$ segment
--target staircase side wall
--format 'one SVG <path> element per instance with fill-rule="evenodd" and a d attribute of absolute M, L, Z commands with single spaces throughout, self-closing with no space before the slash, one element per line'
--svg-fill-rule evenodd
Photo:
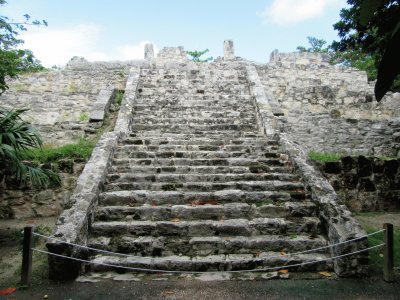
<path fill-rule="evenodd" d="M 93 152 L 90 159 L 78 179 L 77 184 L 70 201 L 71 207 L 63 211 L 56 224 L 57 226 L 53 235 L 54 240 L 50 240 L 46 245 L 49 251 L 55 254 L 81 259 L 87 258 L 87 250 L 77 247 L 71 244 L 86 245 L 87 241 L 88 233 L 93 216 L 92 213 L 97 206 L 98 197 L 101 188 L 104 182 L 116 148 L 120 139 L 128 133 L 131 120 L 131 110 L 135 100 L 140 68 L 130 68 L 129 76 L 126 84 L 124 97 L 121 106 L 114 131 L 103 134 Z M 63 259 L 49 255 L 49 278 L 56 280 L 68 280 L 76 278 L 80 271 L 82 263 L 76 261 Z"/>
<path fill-rule="evenodd" d="M 247 73 L 251 88 L 257 108 L 259 118 L 263 126 L 263 129 L 267 136 L 277 138 L 281 145 L 282 149 L 288 156 L 293 166 L 302 178 L 311 195 L 312 201 L 317 204 L 320 218 L 324 227 L 331 245 L 352 239 L 362 237 L 365 233 L 346 207 L 338 198 L 333 188 L 325 178 L 307 162 L 307 157 L 299 144 L 294 143 L 289 135 L 280 132 L 280 126 L 278 118 L 274 116 L 273 109 L 269 103 L 275 100 L 268 98 L 253 66 L 247 66 Z M 368 252 L 362 252 L 360 254 L 349 256 L 334 260 L 334 268 L 337 275 L 342 277 L 355 276 L 363 276 L 367 274 Z M 363 238 L 358 241 L 343 245 L 331 248 L 331 256 L 339 256 L 348 253 L 364 249 L 368 246 L 367 238 Z"/>

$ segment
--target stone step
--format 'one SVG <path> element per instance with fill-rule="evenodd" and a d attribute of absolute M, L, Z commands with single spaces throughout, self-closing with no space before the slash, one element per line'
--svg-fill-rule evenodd
<path fill-rule="evenodd" d="M 273 166 L 277 166 L 281 167 L 285 166 L 285 162 L 279 159 L 273 158 L 258 159 L 258 160 L 251 158 L 231 158 L 209 159 L 196 159 L 174 158 L 141 159 L 129 158 L 113 158 L 113 166 L 122 166 L 123 168 L 141 166 L 167 167 L 180 166 L 244 166 L 249 167 L 249 171 L 252 173 L 258 173 L 267 172 L 263 170 L 268 170 L 268 167 Z"/>
<path fill-rule="evenodd" d="M 141 80 L 139 86 L 141 88 L 157 88 L 158 84 L 163 83 L 172 84 L 184 87 L 197 85 L 206 86 L 224 87 L 228 86 L 237 85 L 247 85 L 248 81 L 244 77 L 238 78 L 239 77 L 228 78 L 224 78 L 220 76 L 197 76 L 189 78 L 189 77 L 182 73 L 183 74 L 172 75 L 150 76 L 141 76 Z"/>
<path fill-rule="evenodd" d="M 106 236 L 129 235 L 137 237 L 140 236 L 166 236 L 187 237 L 210 236 L 244 236 L 300 234 L 304 233 L 309 234 L 321 234 L 321 228 L 320 219 L 313 217 L 294 218 L 255 218 L 251 220 L 242 218 L 238 219 L 231 219 L 215 221 L 216 220 L 206 220 L 184 221 L 177 220 L 169 221 L 113 221 L 105 222 L 97 221 L 92 223 L 91 230 L 92 236 Z"/>
<path fill-rule="evenodd" d="M 143 105 L 149 104 L 153 105 L 170 104 L 181 104 L 188 107 L 193 106 L 200 105 L 205 107 L 210 106 L 220 106 L 226 108 L 234 106 L 247 107 L 254 107 L 254 103 L 252 97 L 248 95 L 236 94 L 219 94 L 197 95 L 180 93 L 178 94 L 150 95 L 137 95 L 134 104 Z"/>
<path fill-rule="evenodd" d="M 152 205 L 156 206 L 169 205 L 200 205 L 213 204 L 220 205 L 238 202 L 242 203 L 253 204 L 258 207 L 269 204 L 278 206 L 282 206 L 286 202 L 290 202 L 303 201 L 306 197 L 304 192 L 300 191 L 254 191 L 232 190 L 228 190 L 201 192 L 188 191 L 184 192 L 180 191 L 159 191 L 137 190 L 135 191 L 113 191 L 101 193 L 99 197 L 99 205 L 105 206 L 118 205 L 127 205 L 134 207 L 144 205 Z"/>
<path fill-rule="evenodd" d="M 167 132 L 171 130 L 174 131 L 188 131 L 197 130 L 204 131 L 208 130 L 212 131 L 217 130 L 258 130 L 258 125 L 254 124 L 213 124 L 209 125 L 193 124 L 171 124 L 167 126 L 164 124 L 132 124 L 130 129 L 136 131 L 157 130 L 161 132 Z"/>
<path fill-rule="evenodd" d="M 204 131 L 199 130 L 188 132 L 182 131 L 168 132 L 164 132 L 160 137 L 160 131 L 155 130 L 153 131 L 133 131 L 130 133 L 130 137 L 139 137 L 143 139 L 159 139 L 166 140 L 170 139 L 179 140 L 199 140 L 197 139 L 206 140 L 214 140 L 237 141 L 237 145 L 243 143 L 246 141 L 253 141 L 266 140 L 265 135 L 256 131 L 239 131 L 235 130 L 216 131 L 211 132 L 206 130 Z"/>
<path fill-rule="evenodd" d="M 95 213 L 95 220 L 100 221 L 121 221 L 130 220 L 153 221 L 169 221 L 174 219 L 185 220 L 217 220 L 246 218 L 247 219 L 280 217 L 279 218 L 295 217 L 314 216 L 316 208 L 315 204 L 308 202 L 285 202 L 279 205 L 266 203 L 257 204 L 237 203 L 229 203 L 220 205 L 212 201 L 208 204 L 196 205 L 195 201 L 190 205 L 173 205 L 171 204 L 158 206 L 154 205 L 130 206 L 102 206 L 98 207 Z"/>
<path fill-rule="evenodd" d="M 293 174 L 269 173 L 260 173 L 224 174 L 218 174 L 214 173 L 206 174 L 180 174 L 176 173 L 162 174 L 155 174 L 147 175 L 131 173 L 122 173 L 119 172 L 115 173 L 109 173 L 107 176 L 107 183 L 122 183 L 124 184 L 129 183 L 152 182 L 165 183 L 204 182 L 219 182 L 242 181 L 269 181 L 273 180 L 284 181 L 295 181 L 299 180 L 299 177 Z"/>
<path fill-rule="evenodd" d="M 104 190 L 107 191 L 130 190 L 142 190 L 165 191 L 213 191 L 238 189 L 248 191 L 299 191 L 303 192 L 304 188 L 302 182 L 278 181 L 233 181 L 231 182 L 164 182 L 160 183 L 138 182 L 114 182 L 106 184 Z"/>
<path fill-rule="evenodd" d="M 322 235 L 294 235 L 290 236 L 264 235 L 260 236 L 246 236 L 224 237 L 213 236 L 195 237 L 180 237 L 180 238 L 164 236 L 158 237 L 140 237 L 122 236 L 110 237 L 102 236 L 95 238 L 91 238 L 88 242 L 88 247 L 119 253 L 128 254 L 134 256 L 163 257 L 177 255 L 194 257 L 198 256 L 217 255 L 244 254 L 250 254 L 256 257 L 262 252 L 278 252 L 281 257 L 286 254 L 305 251 L 320 248 L 327 246 L 327 241 Z M 316 253 L 329 253 L 328 248 L 313 252 Z"/>
<path fill-rule="evenodd" d="M 166 87 L 175 86 L 183 87 L 194 86 L 206 86 L 213 87 L 211 86 L 222 87 L 236 85 L 248 85 L 249 83 L 245 76 L 233 76 L 229 78 L 220 75 L 216 76 L 209 75 L 207 76 L 204 75 L 200 76 L 189 76 L 186 74 L 182 73 L 178 75 L 172 75 L 140 76 L 139 87 L 142 88 L 153 88 L 153 89 L 159 85 L 165 85 Z"/>
<path fill-rule="evenodd" d="M 204 111 L 213 110 L 217 108 L 221 108 L 229 110 L 237 110 L 250 111 L 255 109 L 253 104 L 250 100 L 242 99 L 237 97 L 228 99 L 214 99 L 211 97 L 195 98 L 197 97 L 186 97 L 182 96 L 178 98 L 156 97 L 150 97 L 148 98 L 144 97 L 136 98 L 133 106 L 134 110 L 140 110 L 140 108 L 149 108 L 157 110 L 161 108 L 165 109 L 166 108 L 176 110 L 180 110 L 179 107 L 183 110 L 198 108 L 203 108 L 200 110 Z"/>
<path fill-rule="evenodd" d="M 243 152 L 251 153 L 258 152 L 269 153 L 268 157 L 280 157 L 280 153 L 276 152 L 276 146 L 270 146 L 266 143 L 259 143 L 258 145 L 250 144 L 226 144 L 221 141 L 211 144 L 202 143 L 198 142 L 197 144 L 188 144 L 188 141 L 174 141 L 170 140 L 165 142 L 151 143 L 155 141 L 144 140 L 132 140 L 126 141 L 125 139 L 124 144 L 118 146 L 117 152 L 143 152 L 182 151 L 220 151 Z"/>
<path fill-rule="evenodd" d="M 154 96 L 159 97 L 165 95 L 184 95 L 188 96 L 193 95 L 202 95 L 206 96 L 209 95 L 213 96 L 216 94 L 239 95 L 249 95 L 249 87 L 247 84 L 243 84 L 237 83 L 237 85 L 233 85 L 221 86 L 198 84 L 191 86 L 176 85 L 172 85 L 168 82 L 164 82 L 160 81 L 159 86 L 155 88 L 144 88 L 139 85 L 136 93 L 140 96 Z"/>
<path fill-rule="evenodd" d="M 162 131 L 158 129 L 154 129 L 150 130 L 131 130 L 129 134 L 130 137 L 134 137 L 142 139 L 160 139 L 164 140 L 179 139 L 192 139 L 195 141 L 199 139 L 208 139 L 209 141 L 216 140 L 227 139 L 225 140 L 241 139 L 245 139 L 249 141 L 255 139 L 262 138 L 263 134 L 261 130 L 241 131 L 238 130 L 236 135 L 234 134 L 235 130 L 216 130 L 212 131 L 192 129 L 182 130 L 174 130 Z M 267 138 L 270 140 L 276 140 L 271 136 Z M 187 143 L 191 143 L 190 141 Z"/>
<path fill-rule="evenodd" d="M 197 116 L 197 117 L 214 119 L 215 118 L 221 119 L 232 118 L 253 118 L 254 121 L 255 114 L 254 110 L 245 111 L 225 110 L 216 110 L 214 111 L 210 110 L 186 109 L 172 110 L 168 108 L 168 110 L 164 109 L 142 111 L 135 116 L 135 120 L 140 119 L 153 119 L 157 117 L 168 118 L 185 118 Z"/>
<path fill-rule="evenodd" d="M 129 270 L 116 267 L 106 266 L 109 265 L 114 265 L 122 267 L 174 271 L 196 271 L 200 272 L 207 271 L 223 271 L 248 270 L 279 267 L 283 269 L 288 265 L 298 265 L 295 267 L 291 267 L 289 271 L 299 271 L 303 272 L 310 271 L 326 271 L 332 269 L 332 263 L 326 260 L 330 257 L 324 254 L 314 253 L 289 256 L 280 255 L 280 252 L 260 252 L 255 255 L 248 254 L 215 255 L 191 257 L 178 255 L 154 258 L 139 257 L 98 256 L 91 260 L 90 269 L 95 272 L 114 271 L 120 271 L 129 272 Z"/>
<path fill-rule="evenodd" d="M 134 119 L 133 125 L 136 126 L 139 124 L 144 125 L 170 125 L 175 126 L 188 125 L 192 126 L 205 125 L 209 126 L 220 125 L 228 125 L 232 124 L 239 125 L 248 125 L 253 127 L 248 127 L 253 129 L 255 121 L 255 117 L 245 118 L 234 117 L 228 118 L 213 118 L 199 117 L 199 115 L 196 115 L 188 119 L 184 117 L 169 118 L 152 116 L 153 117 L 144 116 L 140 115 Z"/>
<path fill-rule="evenodd" d="M 253 134 L 254 137 L 246 138 L 241 138 L 237 136 L 229 137 L 228 133 L 226 136 L 212 134 L 203 137 L 199 134 L 190 134 L 186 135 L 182 134 L 175 134 L 167 133 L 162 136 L 150 133 L 145 136 L 140 136 L 137 133 L 123 139 L 120 144 L 124 145 L 128 145 L 165 146 L 169 145 L 173 146 L 177 145 L 184 146 L 194 145 L 198 147 L 203 145 L 203 149 L 198 150 L 203 150 L 208 147 L 223 146 L 223 148 L 230 149 L 226 147 L 242 147 L 246 149 L 249 147 L 254 147 L 269 148 L 272 146 L 278 146 L 278 142 L 275 140 L 267 140 L 267 138 Z"/>
<path fill-rule="evenodd" d="M 171 158 L 194 159 L 210 159 L 233 158 L 250 158 L 255 159 L 272 158 L 279 159 L 281 155 L 275 152 L 257 151 L 251 152 L 250 150 L 246 151 L 226 151 L 222 150 L 216 151 L 162 151 L 135 151 L 133 152 L 129 151 L 129 148 L 125 148 L 115 153 L 115 158 L 149 158 L 153 159 L 162 158 Z"/>
<path fill-rule="evenodd" d="M 168 76 L 165 78 L 176 78 L 173 76 L 186 76 L 184 77 L 179 77 L 179 79 L 188 78 L 196 78 L 200 76 L 202 77 L 211 78 L 215 77 L 218 79 L 222 77 L 228 79 L 233 79 L 245 77 L 246 71 L 241 67 L 231 66 L 227 69 L 222 67 L 221 64 L 215 65 L 211 63 L 204 66 L 196 65 L 196 68 L 192 68 L 189 65 L 185 64 L 175 67 L 170 66 L 166 68 L 161 67 L 141 69 L 140 76 L 145 76 L 145 77 L 157 75 L 162 76 Z"/>
<path fill-rule="evenodd" d="M 229 117 L 240 114 L 240 116 L 247 115 L 251 117 L 255 116 L 255 110 L 252 106 L 248 105 L 247 107 L 243 105 L 239 106 L 234 105 L 227 107 L 222 107 L 224 106 L 209 104 L 211 105 L 206 106 L 206 104 L 187 106 L 187 103 L 165 103 L 153 105 L 153 104 L 148 103 L 144 105 L 136 104 L 133 107 L 133 114 L 134 118 L 140 117 L 143 115 L 152 115 L 152 116 L 156 114 L 162 116 L 169 114 L 178 114 L 178 115 L 191 117 L 192 116 L 207 116 L 207 114 L 222 112 Z"/>
<path fill-rule="evenodd" d="M 163 75 L 165 76 L 149 76 L 141 77 L 142 79 L 139 85 L 140 88 L 156 88 L 163 83 L 167 84 L 181 87 L 196 86 L 224 87 L 234 85 L 248 85 L 248 81 L 244 78 L 236 78 L 228 79 L 219 77 L 207 76 L 192 78 L 188 78 L 185 76 Z"/>
<path fill-rule="evenodd" d="M 227 173 L 236 174 L 248 173 L 250 170 L 254 173 L 279 173 L 283 174 L 287 173 L 291 174 L 291 169 L 284 167 L 266 166 L 261 169 L 257 169 L 259 167 L 251 168 L 244 166 L 236 166 L 232 167 L 226 166 L 169 166 L 163 167 L 141 166 L 111 166 L 109 170 L 110 174 L 116 173 L 123 174 L 135 174 L 139 175 L 170 174 L 223 174 Z"/>

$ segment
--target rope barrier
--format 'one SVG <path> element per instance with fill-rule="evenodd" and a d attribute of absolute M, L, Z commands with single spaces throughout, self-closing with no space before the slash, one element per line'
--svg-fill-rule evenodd
<path fill-rule="evenodd" d="M 385 245 L 384 243 L 378 245 L 367 248 L 349 253 L 336 256 L 325 259 L 317 260 L 306 262 L 288 265 L 277 267 L 271 267 L 255 269 L 247 270 L 239 270 L 217 271 L 182 271 L 166 270 L 152 269 L 140 268 L 136 268 L 105 263 L 99 263 L 81 259 L 72 257 L 68 257 L 63 255 L 53 253 L 35 248 L 30 248 L 34 251 L 49 255 L 72 260 L 76 261 L 105 266 L 112 267 L 134 271 L 148 272 L 165 273 L 193 274 L 212 273 L 232 273 L 255 272 L 261 272 L 278 270 L 286 268 L 301 266 L 333 260 L 363 252 L 381 247 Z"/>
<path fill-rule="evenodd" d="M 307 250 L 291 253 L 286 253 L 282 255 L 277 256 L 273 256 L 270 258 L 276 258 L 284 256 L 291 256 L 308 253 L 335 247 L 341 245 L 349 243 L 366 238 L 368 237 L 385 231 L 385 228 L 380 230 L 372 233 L 359 237 L 341 242 L 334 244 Z M 95 251 L 96 252 L 114 255 L 132 258 L 144 258 L 144 256 L 137 256 L 121 253 L 114 252 L 100 249 L 89 247 L 81 245 L 60 240 L 50 237 L 34 232 L 33 231 L 33 235 L 52 240 L 61 243 L 74 246 L 80 248 L 91 250 Z"/>

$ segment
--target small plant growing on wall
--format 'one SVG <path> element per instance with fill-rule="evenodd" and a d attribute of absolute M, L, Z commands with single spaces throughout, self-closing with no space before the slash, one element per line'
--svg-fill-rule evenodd
<path fill-rule="evenodd" d="M 114 96 L 114 104 L 118 105 L 119 107 L 121 104 L 123 99 L 124 93 L 124 91 L 122 90 L 115 90 L 114 93 L 113 98 Z"/>
<path fill-rule="evenodd" d="M 195 51 L 188 51 L 186 52 L 190 57 L 191 60 L 195 62 L 208 62 L 213 60 L 213 57 L 210 57 L 203 59 L 200 57 L 209 52 L 209 49 L 206 49 L 202 51 L 193 50 Z"/>
<path fill-rule="evenodd" d="M 79 117 L 79 121 L 83 122 L 87 122 L 89 119 L 89 114 L 85 112 L 81 112 L 83 113 L 80 113 Z"/>

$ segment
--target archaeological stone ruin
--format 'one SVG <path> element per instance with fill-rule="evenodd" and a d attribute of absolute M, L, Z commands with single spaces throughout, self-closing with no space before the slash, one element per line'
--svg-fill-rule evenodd
<path fill-rule="evenodd" d="M 0 204 L 1 214 L 16 217 L 39 216 L 45 205 L 56 205 L 59 216 L 53 238 L 48 240 L 47 247 L 50 252 L 92 262 L 86 263 L 49 256 L 50 278 L 63 280 L 72 279 L 85 272 L 101 272 L 134 268 L 183 272 L 273 270 L 282 266 L 293 265 L 290 272 L 333 271 L 339 276 L 364 276 L 367 272 L 368 251 L 346 256 L 369 246 L 364 232 L 352 216 L 347 204 L 356 211 L 367 209 L 398 209 L 400 190 L 400 94 L 389 94 L 378 104 L 373 97 L 373 83 L 368 82 L 365 72 L 341 66 L 331 65 L 326 55 L 317 53 L 272 53 L 268 63 L 253 62 L 236 56 L 233 41 L 227 39 L 223 46 L 224 56 L 210 63 L 196 63 L 189 60 L 183 47 L 164 48 L 156 56 L 152 45 L 146 45 L 144 60 L 121 62 L 91 62 L 75 56 L 64 69 L 22 76 L 10 82 L 10 89 L 0 97 L 1 105 L 30 108 L 27 117 L 40 131 L 47 144 L 60 145 L 97 134 L 112 110 L 117 117 L 112 129 L 102 134 L 90 158 L 72 189 L 66 194 L 35 202 L 4 190 Z M 327 177 L 308 158 L 309 151 L 338 153 L 349 158 L 335 165 L 320 167 Z M 116 91 L 125 91 L 119 110 L 113 107 L 112 98 Z M 379 202 L 379 195 L 390 187 L 391 203 Z M 388 162 L 372 164 L 373 158 L 382 156 L 394 158 Z M 352 178 L 350 186 L 338 184 L 347 182 L 345 178 Z M 366 201 L 359 192 L 370 192 Z M 60 209 L 60 196 L 65 203 Z M 110 251 L 97 253 L 94 249 Z M 364 172 L 362 166 L 371 166 Z"/>

